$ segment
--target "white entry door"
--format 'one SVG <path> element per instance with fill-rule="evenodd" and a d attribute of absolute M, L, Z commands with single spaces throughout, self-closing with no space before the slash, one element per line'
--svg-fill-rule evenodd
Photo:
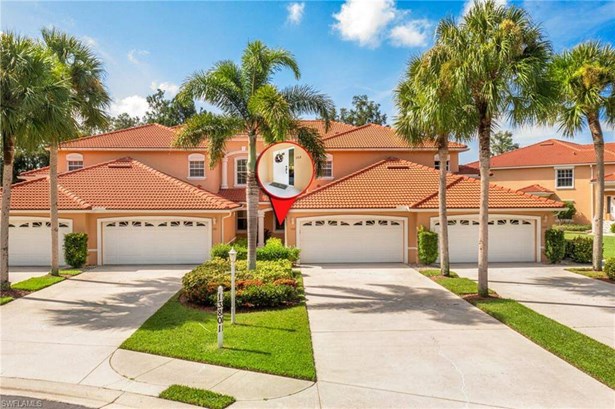
<path fill-rule="evenodd" d="M 404 262 L 405 256 L 404 224 L 403 220 L 372 216 L 337 216 L 318 219 L 298 220 L 297 243 L 301 250 L 301 263 L 355 263 L 378 262 Z"/>
<path fill-rule="evenodd" d="M 9 226 L 9 264 L 12 266 L 49 266 L 51 263 L 51 224 L 49 219 L 39 218 L 11 218 Z M 60 265 L 65 265 L 63 246 L 65 234 L 72 232 L 72 223 L 68 220 L 61 220 L 59 226 L 59 261 Z"/>
<path fill-rule="evenodd" d="M 273 182 L 285 185 L 289 185 L 289 156 L 291 153 L 291 149 L 287 149 L 279 150 L 273 152 Z"/>
<path fill-rule="evenodd" d="M 102 221 L 102 244 L 103 264 L 199 264 L 209 259 L 212 239 L 211 221 L 207 219 L 156 218 L 136 218 L 130 219 Z"/>
<path fill-rule="evenodd" d="M 537 260 L 536 233 L 536 220 L 503 216 L 499 217 L 495 216 L 489 220 L 489 235 L 488 258 L 490 262 L 532 262 Z M 477 217 L 459 217 L 449 218 L 448 226 L 449 232 L 449 244 L 450 262 L 478 262 L 478 247 L 479 223 Z M 440 228 L 438 220 L 432 220 L 432 230 L 439 233 Z"/>

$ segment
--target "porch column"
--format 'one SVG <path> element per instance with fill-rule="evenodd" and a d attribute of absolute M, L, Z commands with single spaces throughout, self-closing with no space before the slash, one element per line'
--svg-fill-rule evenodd
<path fill-rule="evenodd" d="M 258 237 L 257 246 L 260 247 L 264 246 L 264 236 L 265 238 L 264 231 L 264 224 L 265 212 L 263 211 L 259 211 L 258 214 L 258 224 L 257 222 L 258 230 Z"/>
<path fill-rule="evenodd" d="M 221 183 L 221 187 L 222 189 L 226 189 L 228 188 L 228 184 L 227 180 L 228 176 L 228 157 L 224 156 L 222 160 L 222 168 Z"/>

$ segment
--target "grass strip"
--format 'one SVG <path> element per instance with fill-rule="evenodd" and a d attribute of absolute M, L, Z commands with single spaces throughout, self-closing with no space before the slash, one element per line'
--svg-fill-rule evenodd
<path fill-rule="evenodd" d="M 3 305 L 8 303 L 14 300 L 14 298 L 9 296 L 5 297 L 0 297 L 0 305 Z"/>
<path fill-rule="evenodd" d="M 37 291 L 45 288 L 62 281 L 67 278 L 60 276 L 54 276 L 47 274 L 47 275 L 36 277 L 32 277 L 26 280 L 19 282 L 15 284 L 11 285 L 11 288 L 16 290 L 31 291 Z"/>
<path fill-rule="evenodd" d="M 160 393 L 159 397 L 163 399 L 175 401 L 199 406 L 211 409 L 224 409 L 235 402 L 235 398 L 207 390 L 180 385 L 175 384 L 170 386 Z"/>
<path fill-rule="evenodd" d="M 566 268 L 567 271 L 582 275 L 591 278 L 609 282 L 615 284 L 615 280 L 610 280 L 604 271 L 595 271 L 589 267 L 574 267 L 570 268 Z"/>
<path fill-rule="evenodd" d="M 466 300 L 545 349 L 615 390 L 615 350 L 573 329 L 536 312 L 512 299 L 496 298 L 492 297 L 482 298 L 476 296 L 476 283 L 466 278 L 446 277 L 421 272 L 452 292 L 462 297 L 471 296 Z M 471 282 L 474 290 L 469 293 L 470 287 Z"/>

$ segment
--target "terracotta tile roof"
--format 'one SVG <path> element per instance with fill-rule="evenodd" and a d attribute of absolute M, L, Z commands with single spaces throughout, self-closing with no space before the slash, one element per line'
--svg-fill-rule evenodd
<path fill-rule="evenodd" d="M 591 164 L 596 162 L 593 144 L 581 144 L 555 139 L 549 139 L 544 141 L 508 152 L 491 158 L 491 168 L 527 167 L 536 166 L 562 165 L 573 164 Z M 615 142 L 605 143 L 605 162 L 615 162 Z M 466 164 L 467 166 L 478 169 L 478 161 Z"/>
<path fill-rule="evenodd" d="M 66 150 L 81 149 L 110 149 L 114 150 L 121 149 L 170 149 L 177 134 L 177 130 L 158 124 L 148 124 L 131 128 L 76 139 L 62 143 L 60 149 Z M 202 142 L 198 147 L 202 149 L 207 146 Z"/>
<path fill-rule="evenodd" d="M 420 145 L 411 147 L 401 138 L 397 134 L 394 129 L 384 126 L 372 124 L 368 124 L 347 131 L 339 134 L 324 138 L 325 149 L 425 149 L 433 150 L 436 146 L 430 142 Z M 467 149 L 468 146 L 451 141 L 449 145 L 449 149 L 462 151 Z"/>
<path fill-rule="evenodd" d="M 34 169 L 29 171 L 21 172 L 18 176 L 19 179 L 28 180 L 41 177 L 46 176 L 49 174 L 49 166 L 48 166 L 36 169 Z"/>
<path fill-rule="evenodd" d="M 466 165 L 459 165 L 457 174 L 468 175 L 479 175 L 479 171 L 478 168 L 473 167 Z"/>
<path fill-rule="evenodd" d="M 356 126 L 336 121 L 330 121 L 330 125 L 329 129 L 325 133 L 324 121 L 320 120 L 300 120 L 299 122 L 303 125 L 316 129 L 323 138 L 327 138 L 338 134 L 352 130 L 357 128 Z"/>
<path fill-rule="evenodd" d="M 218 195 L 224 198 L 233 202 L 240 203 L 246 203 L 246 188 L 233 188 L 231 189 L 221 189 L 218 193 Z M 259 202 L 269 202 L 269 198 L 267 194 L 260 190 L 259 198 Z"/>
<path fill-rule="evenodd" d="M 611 182 L 615 182 L 615 173 L 611 173 L 613 174 L 609 174 L 605 176 L 605 181 Z"/>
<path fill-rule="evenodd" d="M 391 158 L 379 162 L 304 195 L 294 204 L 293 209 L 326 209 L 393 208 L 404 206 L 420 209 L 438 209 L 438 191 L 439 173 L 434 169 L 408 161 Z M 563 203 L 492 185 L 490 195 L 490 208 L 562 208 Z M 450 174 L 447 177 L 447 200 L 449 208 L 478 208 L 479 204 L 480 182 L 476 179 Z"/>
<path fill-rule="evenodd" d="M 59 208 L 65 210 L 103 208 L 110 210 L 175 210 L 179 209 L 192 210 L 223 210 L 239 207 L 236 203 L 167 175 L 130 158 L 124 158 L 61 174 L 57 177 L 60 194 Z M 48 178 L 44 177 L 12 185 L 11 210 L 22 210 L 49 209 L 48 188 Z"/>
<path fill-rule="evenodd" d="M 553 191 L 542 186 L 538 184 L 532 184 L 534 185 L 527 186 L 518 190 L 518 191 L 526 193 L 535 193 L 539 192 L 544 193 L 554 193 Z"/>

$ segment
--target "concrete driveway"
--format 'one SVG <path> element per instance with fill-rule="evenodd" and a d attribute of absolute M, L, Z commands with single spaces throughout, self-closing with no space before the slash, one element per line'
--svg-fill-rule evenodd
<path fill-rule="evenodd" d="M 303 269 L 318 378 L 318 394 L 320 407 L 351 408 L 374 407 L 487 407 L 614 408 L 615 392 L 525 338 L 408 267 L 403 265 L 329 265 Z"/>
<path fill-rule="evenodd" d="M 78 276 L 14 301 L 0 308 L 1 329 L 0 376 L 5 377 L 37 379 L 71 383 L 80 383 L 115 351 L 119 345 L 180 288 L 180 278 L 192 268 L 188 266 L 152 266 L 142 267 L 131 266 L 127 267 L 101 267 L 85 272 Z"/>
<path fill-rule="evenodd" d="M 492 264 L 489 269 L 490 287 L 503 297 L 515 299 L 536 311 L 614 348 L 615 348 L 615 285 L 567 271 L 565 267 L 539 264 Z M 459 265 L 451 268 L 461 276 L 477 280 L 477 267 L 472 265 Z"/>

